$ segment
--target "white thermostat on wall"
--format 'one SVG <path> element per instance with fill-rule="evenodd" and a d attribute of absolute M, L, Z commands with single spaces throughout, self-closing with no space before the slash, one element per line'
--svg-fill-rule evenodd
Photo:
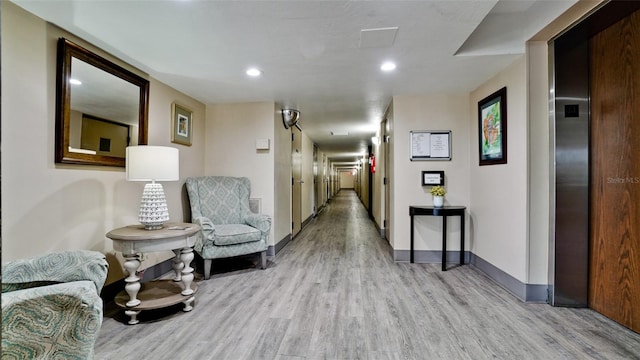
<path fill-rule="evenodd" d="M 257 139 L 256 142 L 256 150 L 269 150 L 269 139 Z"/>

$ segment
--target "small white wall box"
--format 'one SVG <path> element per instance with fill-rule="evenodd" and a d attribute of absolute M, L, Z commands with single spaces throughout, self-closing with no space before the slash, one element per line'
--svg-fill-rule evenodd
<path fill-rule="evenodd" d="M 270 146 L 270 144 L 269 139 L 256 139 L 256 143 L 255 141 L 256 146 L 256 150 L 269 150 Z"/>

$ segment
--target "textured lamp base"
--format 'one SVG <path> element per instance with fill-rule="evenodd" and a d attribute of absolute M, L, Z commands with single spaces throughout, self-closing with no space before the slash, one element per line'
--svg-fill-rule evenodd
<path fill-rule="evenodd" d="M 139 218 L 139 222 L 144 225 L 146 230 L 153 230 L 162 229 L 164 223 L 168 221 L 169 219 L 168 209 L 166 200 L 162 185 L 157 183 L 149 183 L 145 185 L 140 205 Z"/>

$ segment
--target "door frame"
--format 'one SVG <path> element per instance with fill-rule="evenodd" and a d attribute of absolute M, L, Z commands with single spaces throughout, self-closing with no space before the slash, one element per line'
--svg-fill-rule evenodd
<path fill-rule="evenodd" d="M 291 137 L 292 135 L 291 150 L 292 161 L 291 170 L 291 234 L 293 239 L 300 232 L 302 223 L 302 140 L 302 130 L 297 125 L 292 127 L 291 128 Z M 296 144 L 298 145 L 296 149 Z"/>

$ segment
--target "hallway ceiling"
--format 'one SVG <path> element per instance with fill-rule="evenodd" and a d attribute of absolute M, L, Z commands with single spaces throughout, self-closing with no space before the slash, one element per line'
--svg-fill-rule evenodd
<path fill-rule="evenodd" d="M 156 79 L 204 103 L 274 101 L 286 108 L 301 110 L 300 128 L 334 161 L 350 162 L 366 151 L 393 95 L 469 92 L 510 64 L 525 50 L 525 41 L 574 4 L 576 0 L 376 1 L 202 1 L 192 0 L 143 1 L 72 0 L 12 0 L 16 4 L 140 69 Z M 380 71 L 383 61 L 394 61 L 398 68 L 387 73 Z M 251 78 L 244 73 L 250 66 L 262 70 L 262 76 Z M 349 132 L 343 136 L 333 136 L 330 132 Z"/>

